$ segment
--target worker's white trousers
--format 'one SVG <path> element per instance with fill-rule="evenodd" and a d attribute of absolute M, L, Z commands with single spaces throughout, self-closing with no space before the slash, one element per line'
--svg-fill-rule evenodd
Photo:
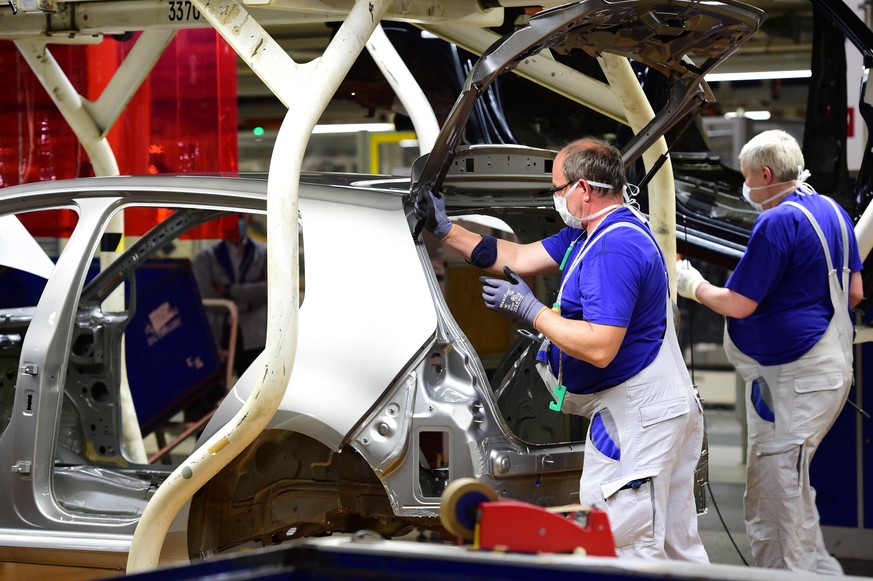
<path fill-rule="evenodd" d="M 619 556 L 686 560 L 708 563 L 709 559 L 699 536 L 694 491 L 695 470 L 701 453 L 704 433 L 702 409 L 696 396 L 676 339 L 671 308 L 666 336 L 655 360 L 636 376 L 615 387 L 590 395 L 566 394 L 562 411 L 590 417 L 591 421 L 586 441 L 580 489 L 580 503 L 606 509 Z"/>
<path fill-rule="evenodd" d="M 748 431 L 747 474 L 744 502 L 746 528 L 755 566 L 842 575 L 842 567 L 826 550 L 820 526 L 814 491 L 810 484 L 809 467 L 815 451 L 843 408 L 852 382 L 851 343 L 852 332 L 847 311 L 838 310 L 821 340 L 797 361 L 785 365 L 763 366 L 740 352 L 725 332 L 725 348 L 729 358 L 745 382 L 746 412 Z"/>

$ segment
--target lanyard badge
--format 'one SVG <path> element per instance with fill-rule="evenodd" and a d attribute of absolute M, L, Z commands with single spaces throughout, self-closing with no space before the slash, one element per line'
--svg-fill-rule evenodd
<path fill-rule="evenodd" d="M 564 398 L 566 394 L 566 387 L 559 383 L 555 385 L 553 392 L 556 401 L 549 402 L 549 408 L 553 411 L 557 412 L 561 411 Z"/>

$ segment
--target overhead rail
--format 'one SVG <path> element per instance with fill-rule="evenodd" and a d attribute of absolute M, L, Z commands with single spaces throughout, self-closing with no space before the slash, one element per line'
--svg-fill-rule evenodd
<path fill-rule="evenodd" d="M 191 0 L 9 0 L 0 7 L 0 38 L 51 37 L 54 42 L 99 42 L 102 35 L 122 35 L 129 32 L 157 29 L 204 28 L 211 26 L 196 3 Z M 401 2 L 394 2 L 387 13 L 387 19 L 414 23 L 453 23 L 479 27 L 491 27 L 503 24 L 503 8 L 482 8 L 480 3 L 467 0 L 412 0 Z M 351 0 L 327 3 L 316 0 L 287 0 L 267 1 L 253 0 L 239 4 L 262 25 L 267 27 L 310 22 L 342 22 L 355 3 Z M 552 0 L 549 5 L 561 4 Z"/>

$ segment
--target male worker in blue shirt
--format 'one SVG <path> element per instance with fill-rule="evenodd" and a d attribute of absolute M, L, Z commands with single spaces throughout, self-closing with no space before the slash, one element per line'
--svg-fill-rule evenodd
<path fill-rule="evenodd" d="M 501 274 L 506 266 L 510 280 L 483 277 L 483 294 L 487 307 L 524 321 L 545 336 L 542 371 L 550 390 L 565 391 L 562 410 L 591 418 L 580 484 L 580 503 L 606 508 L 619 555 L 709 562 L 699 537 L 693 489 L 694 471 L 702 449 L 703 416 L 675 336 L 665 261 L 644 219 L 630 207 L 623 204 L 626 181 L 620 152 L 608 143 L 591 137 L 570 143 L 556 155 L 552 177 L 555 207 L 568 226 L 549 238 L 530 244 L 518 244 L 472 233 L 447 220 L 443 199 L 428 194 L 416 210 L 428 230 L 477 266 Z M 515 272 L 522 276 L 561 272 L 561 288 L 555 310 L 542 304 Z"/>
<path fill-rule="evenodd" d="M 678 292 L 727 317 L 724 339 L 726 354 L 746 383 L 748 439 L 745 522 L 756 566 L 841 575 L 841 566 L 825 549 L 809 473 L 810 459 L 845 404 L 853 376 L 852 359 L 853 328 L 849 310 L 862 300 L 861 261 L 850 217 L 831 199 L 817 194 L 805 181 L 803 154 L 795 139 L 780 129 L 763 132 L 748 142 L 739 153 L 745 199 L 761 213 L 754 225 L 746 251 L 724 288 L 711 285 L 685 260 L 677 265 Z"/>

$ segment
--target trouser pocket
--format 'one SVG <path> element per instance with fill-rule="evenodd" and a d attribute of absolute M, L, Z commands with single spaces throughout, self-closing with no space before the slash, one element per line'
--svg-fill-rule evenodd
<path fill-rule="evenodd" d="M 750 396 L 750 403 L 760 419 L 769 422 L 775 422 L 775 415 L 773 409 L 773 398 L 769 386 L 766 382 L 763 377 L 757 377 L 751 381 L 749 392 Z"/>
<path fill-rule="evenodd" d="M 804 525 L 805 512 L 802 494 L 803 481 L 801 471 L 803 448 L 800 444 L 789 442 L 769 442 L 752 446 L 747 473 L 747 487 L 744 502 L 746 527 L 755 562 L 758 566 L 775 567 L 785 567 L 787 563 L 794 562 L 806 551 L 813 550 L 814 544 L 804 548 L 803 541 L 808 535 Z"/>
<path fill-rule="evenodd" d="M 643 466 L 658 467 L 671 465 L 682 447 L 684 441 L 690 408 L 689 396 L 657 401 L 639 407 L 640 430 L 636 437 L 634 466 L 638 467 Z"/>
<path fill-rule="evenodd" d="M 608 513 L 616 546 L 619 549 L 626 547 L 639 547 L 654 544 L 654 483 L 651 478 L 638 483 L 634 483 L 619 490 L 606 499 Z"/>
<path fill-rule="evenodd" d="M 832 425 L 843 406 L 850 387 L 850 382 L 838 371 L 821 370 L 817 373 L 795 378 L 793 382 L 793 388 L 791 414 L 791 424 L 793 433 L 804 436 L 810 444 L 816 447 Z"/>
<path fill-rule="evenodd" d="M 768 442 L 753 444 L 749 460 L 747 490 L 747 497 L 766 498 L 792 498 L 799 495 L 801 483 L 800 474 L 800 459 L 802 447 L 799 443 L 787 442 Z"/>

